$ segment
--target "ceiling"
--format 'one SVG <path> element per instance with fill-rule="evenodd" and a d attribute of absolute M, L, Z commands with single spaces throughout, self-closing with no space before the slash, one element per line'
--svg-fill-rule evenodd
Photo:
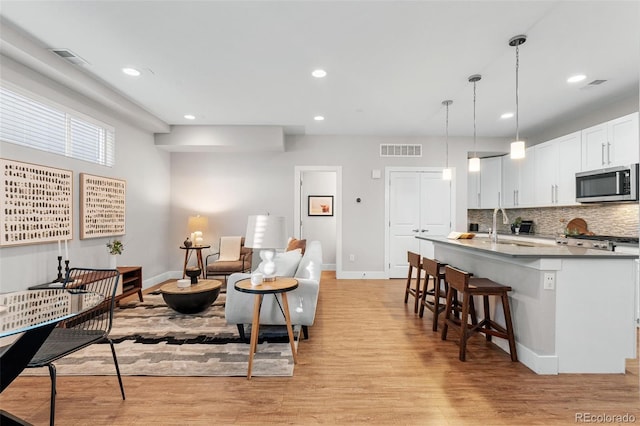
<path fill-rule="evenodd" d="M 483 75 L 477 86 L 477 137 L 514 137 L 515 119 L 499 119 L 502 113 L 515 110 L 515 48 L 507 44 L 512 35 L 527 34 L 527 42 L 520 47 L 519 124 L 522 138 L 543 131 L 549 126 L 638 92 L 640 39 L 640 1 L 187 1 L 24 1 L 2 0 L 0 14 L 5 23 L 13 24 L 33 38 L 40 48 L 67 48 L 89 63 L 80 68 L 168 124 L 227 125 L 282 125 L 287 133 L 398 136 L 443 135 L 445 131 L 444 99 L 453 99 L 449 116 L 450 136 L 473 136 L 473 85 L 467 81 L 471 74 Z M 132 66 L 143 72 L 137 79 L 123 74 L 121 67 Z M 588 79 L 576 84 L 567 84 L 567 77 L 583 72 Z M 311 71 L 323 67 L 329 75 L 322 79 L 312 78 Z M 596 79 L 607 80 L 597 87 L 587 84 Z M 185 120 L 184 114 L 195 114 L 196 120 Z M 318 114 L 326 118 L 320 123 L 313 120 Z"/>

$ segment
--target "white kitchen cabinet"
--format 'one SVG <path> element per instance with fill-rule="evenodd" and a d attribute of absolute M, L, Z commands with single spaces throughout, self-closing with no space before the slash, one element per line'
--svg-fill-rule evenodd
<path fill-rule="evenodd" d="M 480 190 L 480 172 L 467 172 L 467 186 L 468 184 L 467 192 L 468 196 L 467 209 L 480 209 L 480 198 L 481 197 Z"/>
<path fill-rule="evenodd" d="M 535 206 L 541 206 L 576 205 L 575 196 L 575 173 L 581 171 L 581 131 L 570 134 L 535 146 Z"/>
<path fill-rule="evenodd" d="M 502 161 L 501 157 L 493 157 L 481 159 L 480 174 L 480 208 L 485 209 L 492 209 L 501 206 L 502 178 Z"/>
<path fill-rule="evenodd" d="M 630 164 L 636 162 L 639 156 L 638 113 L 636 112 L 589 128 L 582 130 L 582 170 L 592 170 Z"/>
<path fill-rule="evenodd" d="M 526 153 L 525 158 L 515 160 L 511 159 L 509 155 L 502 156 L 502 207 L 526 207 L 534 205 L 534 183 L 535 173 L 534 162 L 535 150 L 531 147 L 526 149 Z"/>

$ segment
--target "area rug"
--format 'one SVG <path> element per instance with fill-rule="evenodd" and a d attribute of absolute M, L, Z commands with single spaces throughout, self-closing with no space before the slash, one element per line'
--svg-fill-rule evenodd
<path fill-rule="evenodd" d="M 146 294 L 143 302 L 137 301 L 126 303 L 115 309 L 113 327 L 110 335 L 114 342 L 121 375 L 155 376 L 247 376 L 249 345 L 241 340 L 235 325 L 227 325 L 224 316 L 225 293 L 221 293 L 212 306 L 202 313 L 189 315 L 175 312 L 165 304 L 160 294 Z M 253 361 L 252 376 L 292 376 L 294 365 L 285 327 L 261 327 L 259 344 Z M 109 344 L 105 343 L 90 346 L 55 362 L 58 375 L 116 375 Z M 25 369 L 23 375 L 48 375 L 48 368 Z"/>

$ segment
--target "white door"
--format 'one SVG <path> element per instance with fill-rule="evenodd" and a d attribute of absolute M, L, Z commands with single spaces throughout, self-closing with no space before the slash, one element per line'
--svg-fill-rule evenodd
<path fill-rule="evenodd" d="M 406 277 L 408 265 L 406 252 L 411 251 L 425 255 L 427 253 L 421 253 L 420 240 L 416 239 L 417 235 L 430 235 L 437 236 L 446 235 L 450 232 L 451 216 L 451 190 L 450 182 L 442 180 L 440 172 L 392 171 L 389 177 L 389 261 L 388 270 L 389 278 L 402 278 Z"/>

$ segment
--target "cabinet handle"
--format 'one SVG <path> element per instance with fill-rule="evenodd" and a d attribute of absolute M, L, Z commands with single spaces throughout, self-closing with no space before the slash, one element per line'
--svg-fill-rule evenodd
<path fill-rule="evenodd" d="M 601 164 L 604 165 L 605 165 L 605 152 L 604 154 L 605 148 L 605 143 L 602 143 L 601 146 Z"/>
<path fill-rule="evenodd" d="M 502 192 L 498 191 L 498 206 L 501 207 L 502 205 L 501 193 Z"/>
<path fill-rule="evenodd" d="M 610 151 L 611 143 L 609 142 L 607 142 L 607 164 L 611 164 Z"/>
<path fill-rule="evenodd" d="M 477 202 L 478 208 L 481 207 L 481 194 L 479 193 L 477 193 Z"/>
<path fill-rule="evenodd" d="M 419 232 L 419 229 L 412 229 L 412 232 Z"/>
<path fill-rule="evenodd" d="M 558 201 L 558 185 L 555 185 L 555 202 L 557 205 Z"/>
<path fill-rule="evenodd" d="M 554 185 L 551 185 L 551 202 L 552 204 L 555 203 L 554 198 Z"/>
<path fill-rule="evenodd" d="M 427 229 L 422 229 L 421 232 L 429 232 L 429 230 Z"/>

